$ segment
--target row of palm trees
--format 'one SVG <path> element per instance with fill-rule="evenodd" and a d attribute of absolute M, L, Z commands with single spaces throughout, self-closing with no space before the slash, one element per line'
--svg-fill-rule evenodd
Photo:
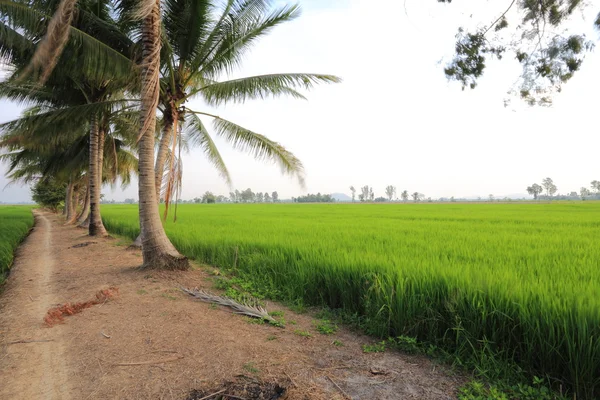
<path fill-rule="evenodd" d="M 319 83 L 339 82 L 336 76 L 304 73 L 264 75 L 225 80 L 241 63 L 252 46 L 276 27 L 299 16 L 299 6 L 275 6 L 271 0 L 0 0 L 0 56 L 11 72 L 0 85 L 0 95 L 27 107 L 20 118 L 1 125 L 0 157 L 9 163 L 9 175 L 13 180 L 26 182 L 51 178 L 66 182 L 65 215 L 67 222 L 87 226 L 91 236 L 107 235 L 100 213 L 100 191 L 104 184 L 128 184 L 137 171 L 139 186 L 140 243 L 145 267 L 179 269 L 188 268 L 187 259 L 178 253 L 165 234 L 158 208 L 159 198 L 165 198 L 165 217 L 181 190 L 183 167 L 182 152 L 193 146 L 199 147 L 225 180 L 231 182 L 230 174 L 205 123 L 208 118 L 213 121 L 213 133 L 229 142 L 234 148 L 250 153 L 257 159 L 275 162 L 286 173 L 303 182 L 303 166 L 299 159 L 278 143 L 212 113 L 189 108 L 186 103 L 198 97 L 211 106 L 281 95 L 304 98 L 298 89 L 309 89 Z"/>

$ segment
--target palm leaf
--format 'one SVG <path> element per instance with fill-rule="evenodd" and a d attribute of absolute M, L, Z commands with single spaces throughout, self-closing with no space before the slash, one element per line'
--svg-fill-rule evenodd
<path fill-rule="evenodd" d="M 209 161 L 217 170 L 220 175 L 230 187 L 232 184 L 230 174 L 214 142 L 198 115 L 191 113 L 187 113 L 186 120 L 185 133 L 192 145 L 199 146 L 207 157 Z"/>
<path fill-rule="evenodd" d="M 51 89 L 45 86 L 29 84 L 17 84 L 9 81 L 7 82 L 0 82 L 0 98 L 6 98 L 20 105 L 29 105 L 34 104 L 50 106 L 55 103 L 56 97 Z"/>
<path fill-rule="evenodd" d="M 275 74 L 255 76 L 213 83 L 200 88 L 196 91 L 190 93 L 190 97 L 197 93 L 201 94 L 208 103 L 212 105 L 218 105 L 226 103 L 230 101 L 240 103 L 242 103 L 249 99 L 263 99 L 269 96 L 291 95 L 293 98 L 305 99 L 304 96 L 293 88 L 300 87 L 304 89 L 309 89 L 319 83 L 339 83 L 341 79 L 331 75 L 296 73 L 290 74 Z"/>
<path fill-rule="evenodd" d="M 179 63 L 184 64 L 195 57 L 200 49 L 203 39 L 206 34 L 210 19 L 212 6 L 211 1 L 203 0 L 165 0 L 163 23 L 167 38 L 179 60 Z"/>
<path fill-rule="evenodd" d="M 45 47 L 36 49 L 36 53 L 40 51 L 26 70 L 19 75 L 22 79 L 28 72 L 35 72 L 41 68 L 43 76 L 48 79 L 51 70 L 47 67 L 53 64 L 62 53 L 66 44 L 65 52 L 69 58 L 77 59 L 77 65 L 70 67 L 75 71 L 83 72 L 94 79 L 100 81 L 110 78 L 131 78 L 134 74 L 134 65 L 131 59 L 90 34 L 73 26 L 69 26 L 66 34 L 69 40 L 62 44 L 63 38 L 56 38 L 57 43 L 46 45 L 40 43 L 44 31 L 49 28 L 48 23 L 51 17 L 22 1 L 0 0 L 0 14 L 7 19 L 14 30 L 24 32 L 24 37 L 29 39 L 34 44 Z M 50 55 L 58 57 L 55 61 L 50 60 Z M 96 28 L 100 22 L 96 22 Z M 13 37 L 13 42 L 17 39 Z"/>
<path fill-rule="evenodd" d="M 21 118 L 0 124 L 0 131 L 23 129 L 21 130 L 34 129 L 40 126 L 44 126 L 57 132 L 64 128 L 65 124 L 71 127 L 76 123 L 89 121 L 94 115 L 108 114 L 110 115 L 115 109 L 126 110 L 132 107 L 131 100 L 123 99 L 121 100 L 111 100 L 69 107 L 67 108 L 51 109 L 47 111 L 30 115 L 26 115 Z"/>
<path fill-rule="evenodd" d="M 220 33 L 216 39 L 215 44 L 210 50 L 210 54 L 200 54 L 198 58 L 193 61 L 191 65 L 191 70 L 206 76 L 214 78 L 224 72 L 230 73 L 241 64 L 242 57 L 257 39 L 267 34 L 275 27 L 285 22 L 290 21 L 296 18 L 300 15 L 300 8 L 296 5 L 291 5 L 276 10 L 265 17 L 257 16 L 240 20 L 233 18 L 226 18 L 222 21 L 220 26 L 215 27 Z"/>
<path fill-rule="evenodd" d="M 34 49 L 33 43 L 15 29 L 4 23 L 0 22 L 0 57 L 5 64 L 12 64 L 17 60 L 22 63 L 29 59 Z"/>
<path fill-rule="evenodd" d="M 194 112 L 197 114 L 204 115 L 214 118 L 213 124 L 217 135 L 223 138 L 232 145 L 233 148 L 252 155 L 256 160 L 275 162 L 281 169 L 282 173 L 296 177 L 303 188 L 305 184 L 304 177 L 304 169 L 300 160 L 294 155 L 280 144 L 271 140 L 264 136 L 215 115 L 201 112 Z"/>

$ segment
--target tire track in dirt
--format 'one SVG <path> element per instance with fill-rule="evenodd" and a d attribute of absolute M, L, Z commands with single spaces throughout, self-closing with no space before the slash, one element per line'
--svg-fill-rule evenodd
<path fill-rule="evenodd" d="M 44 326 L 43 319 L 48 309 L 57 302 L 53 289 L 52 277 L 55 264 L 52 239 L 52 225 L 43 212 L 35 211 L 35 227 L 31 233 L 18 250 L 8 283 L 0 301 L 0 383 L 0 399 L 70 399 L 69 377 L 64 348 L 66 334 L 64 326 L 57 326 L 51 329 Z M 17 341 L 45 340 L 48 342 L 11 343 Z"/>

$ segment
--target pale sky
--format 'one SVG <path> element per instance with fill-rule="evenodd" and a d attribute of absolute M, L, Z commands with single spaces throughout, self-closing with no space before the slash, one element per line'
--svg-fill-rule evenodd
<path fill-rule="evenodd" d="M 230 148 L 226 142 L 215 139 L 231 173 L 236 189 L 252 188 L 255 192 L 278 191 L 281 199 L 308 193 L 350 193 L 349 186 L 373 186 L 376 196 L 383 195 L 386 185 L 394 185 L 399 190 L 418 191 L 431 198 L 523 194 L 526 187 L 548 176 L 552 177 L 561 194 L 578 190 L 600 176 L 598 161 L 597 103 L 594 95 L 600 92 L 600 59 L 597 51 L 588 54 L 581 69 L 555 98 L 552 108 L 530 108 L 513 101 L 514 106 L 505 109 L 503 99 L 520 72 L 518 62 L 509 59 L 488 63 L 488 70 L 475 91 L 461 91 L 459 84 L 447 81 L 442 69 L 453 53 L 454 39 L 458 26 L 475 22 L 495 20 L 510 2 L 471 0 L 455 1 L 449 6 L 433 0 L 406 0 L 406 10 L 401 0 L 300 0 L 304 13 L 298 20 L 281 26 L 256 45 L 241 69 L 233 77 L 286 72 L 314 72 L 332 74 L 342 77 L 344 83 L 317 87 L 306 94 L 308 101 L 283 98 L 251 101 L 246 104 L 209 108 L 200 101 L 191 101 L 188 107 L 214 113 L 280 142 L 300 158 L 305 165 L 307 188 L 303 190 L 275 166 L 259 162 Z M 198 150 L 192 150 L 184 159 L 183 199 L 193 198 L 207 191 L 227 195 L 230 190 Z M 29 188 L 15 185 L 5 188 L 4 166 L 0 165 L 0 202 L 29 201 Z M 600 9 L 600 2 L 595 0 L 587 12 L 587 21 L 574 23 L 596 41 L 599 35 L 592 28 L 593 19 Z M 135 184 L 124 191 L 107 187 L 102 191 L 108 199 L 138 198 Z M 18 117 L 18 107 L 0 101 L 0 122 Z"/>

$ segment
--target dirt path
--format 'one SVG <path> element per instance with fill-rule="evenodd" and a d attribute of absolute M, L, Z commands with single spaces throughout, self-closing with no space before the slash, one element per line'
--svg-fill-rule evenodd
<path fill-rule="evenodd" d="M 287 388 L 285 399 L 454 399 L 457 387 L 465 380 L 422 357 L 409 356 L 389 351 L 382 353 L 364 353 L 361 346 L 374 340 L 343 328 L 333 335 L 322 335 L 315 329 L 316 318 L 308 314 L 298 314 L 276 304 L 266 304 L 269 311 L 282 310 L 287 323 L 285 329 L 251 323 L 226 309 L 194 301 L 176 289 L 181 286 L 203 288 L 215 292 L 214 281 L 220 278 L 208 274 L 205 269 L 174 273 L 138 270 L 141 260 L 139 252 L 126 250 L 126 244 L 114 239 L 91 239 L 80 229 L 63 225 L 58 215 L 37 213 L 34 230 L 18 251 L 15 263 L 0 302 L 0 399 L 196 399 L 219 390 L 225 382 L 275 382 Z M 111 286 L 119 287 L 119 298 L 89 308 L 53 327 L 46 327 L 42 322 L 48 308 L 56 304 L 92 300 L 96 292 Z M 53 340 L 49 342 L 13 343 L 22 340 Z"/>
<path fill-rule="evenodd" d="M 67 369 L 64 363 L 64 329 L 59 328 L 52 330 L 45 328 L 41 322 L 48 309 L 57 301 L 52 283 L 52 276 L 55 266 L 55 261 L 52 249 L 52 226 L 45 215 L 35 212 L 35 228 L 19 249 L 11 274 L 10 282 L 2 301 L 3 305 L 0 318 L 1 344 L 5 349 L 0 355 L 1 360 L 0 377 L 0 398 L 5 399 L 30 398 L 43 399 L 70 399 L 70 392 Z M 43 341 L 45 342 L 13 343 L 20 341 Z"/>

